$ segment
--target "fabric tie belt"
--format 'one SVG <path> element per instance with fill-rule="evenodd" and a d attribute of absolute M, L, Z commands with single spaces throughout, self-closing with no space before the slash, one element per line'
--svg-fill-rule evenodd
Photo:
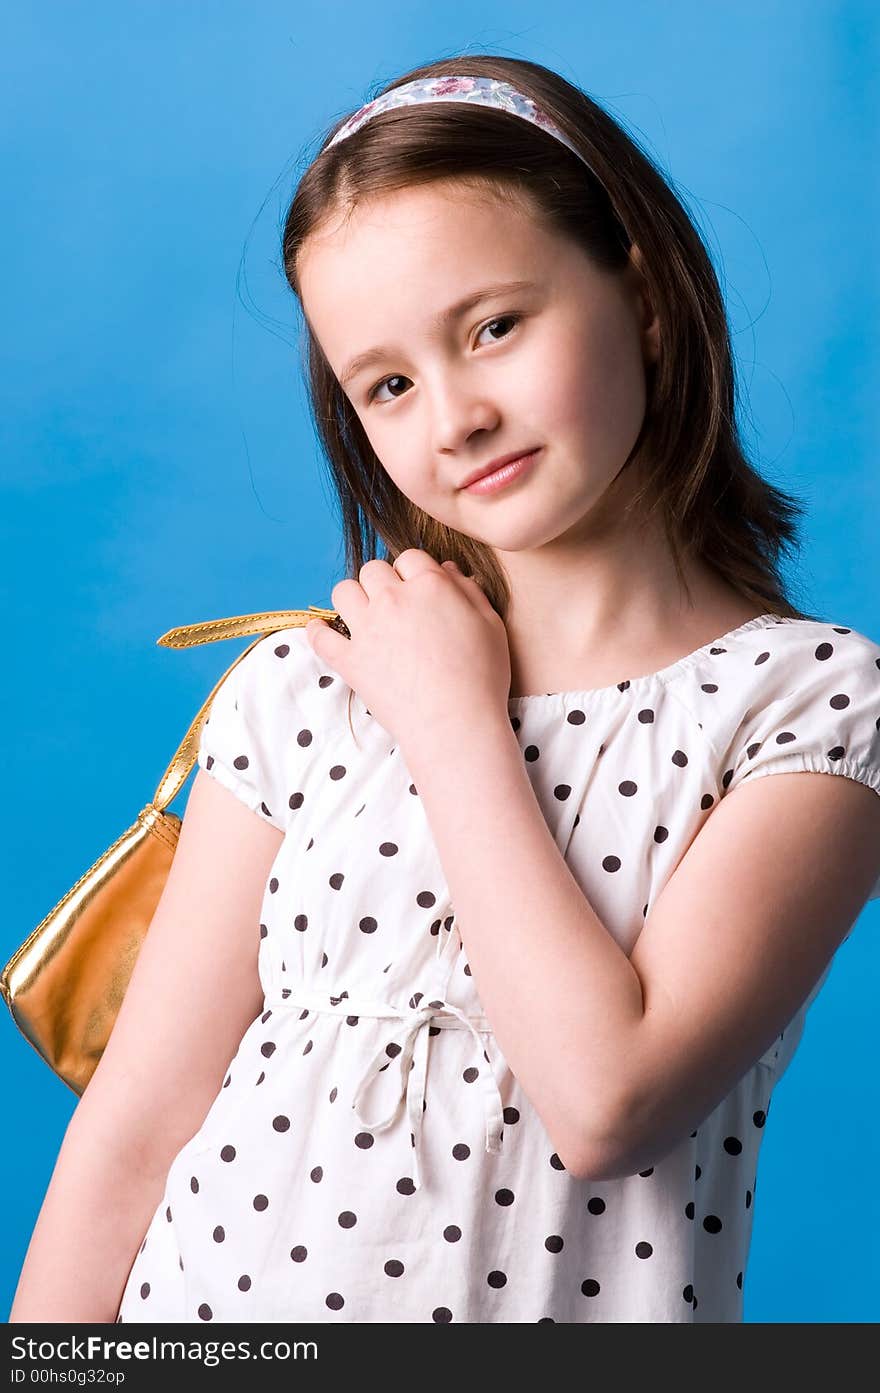
<path fill-rule="evenodd" d="M 400 1020 L 400 1025 L 369 1062 L 357 1086 L 351 1106 L 368 1129 L 377 1131 L 384 1130 L 394 1122 L 405 1099 L 412 1138 L 415 1189 L 421 1188 L 419 1152 L 424 1107 L 429 1029 L 432 1025 L 441 1029 L 466 1029 L 470 1031 L 482 1061 L 478 1074 L 483 1096 L 486 1125 L 486 1152 L 498 1154 L 502 1148 L 503 1118 L 502 1102 L 492 1069 L 483 1067 L 485 1051 L 479 1032 L 493 1033 L 486 1017 L 467 1017 L 457 1006 L 438 998 L 414 1007 L 402 1008 L 383 1002 L 353 1000 L 346 995 L 338 997 L 325 993 L 293 988 L 282 997 L 266 998 L 266 1006 L 297 1007 L 349 1017 L 365 1017 Z M 374 1077 L 392 1064 L 388 1049 L 391 1042 L 399 1045 L 400 1092 L 389 1114 L 383 1119 L 371 1121 L 364 1117 L 360 1104 L 362 1096 Z"/>

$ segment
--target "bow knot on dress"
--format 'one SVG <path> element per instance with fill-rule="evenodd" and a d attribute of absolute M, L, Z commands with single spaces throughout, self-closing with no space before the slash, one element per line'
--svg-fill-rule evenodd
<path fill-rule="evenodd" d="M 480 1062 L 487 1063 L 488 1059 L 480 1032 L 491 1033 L 491 1027 L 485 1017 L 468 1017 L 456 1006 L 438 997 L 404 1011 L 387 1003 L 354 1004 L 347 996 L 345 1004 L 346 1012 L 357 1015 L 397 1017 L 400 1023 L 391 1040 L 386 1042 L 369 1061 L 355 1089 L 352 1107 L 367 1128 L 374 1131 L 384 1130 L 394 1123 L 404 1103 L 409 1121 L 413 1155 L 415 1188 L 421 1188 L 420 1145 L 426 1084 L 429 1028 L 470 1030 Z M 386 1117 L 371 1120 L 364 1115 L 361 1103 L 372 1080 L 397 1059 L 401 1088 Z M 484 1104 L 487 1153 L 499 1153 L 502 1147 L 503 1113 L 500 1093 L 491 1067 L 478 1069 Z M 287 1003 L 306 1004 L 295 992 Z"/>

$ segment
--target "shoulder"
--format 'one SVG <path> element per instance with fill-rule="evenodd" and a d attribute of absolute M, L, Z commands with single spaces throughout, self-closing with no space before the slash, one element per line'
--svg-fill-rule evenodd
<path fill-rule="evenodd" d="M 738 724 L 772 702 L 811 697 L 814 701 L 827 691 L 831 709 L 846 709 L 847 685 L 863 695 L 880 693 L 880 644 L 853 627 L 827 621 L 776 616 L 751 623 L 700 650 L 674 683 L 677 696 L 686 701 L 716 747 L 726 733 L 732 735 Z"/>
<path fill-rule="evenodd" d="M 692 695 L 704 730 L 721 763 L 722 785 L 725 789 L 754 774 L 800 768 L 846 774 L 880 791 L 880 644 L 853 627 L 829 621 L 776 618 L 737 634 L 703 654 Z"/>
<path fill-rule="evenodd" d="M 815 709 L 816 703 L 826 699 L 829 711 L 845 711 L 854 698 L 875 697 L 880 689 L 880 645 L 864 633 L 846 625 L 829 621 L 778 618 L 740 635 L 731 643 L 725 664 L 720 657 L 716 671 L 725 674 L 729 696 L 736 696 L 731 713 L 747 719 L 762 706 L 778 701 L 786 702 L 791 711 Z"/>
<path fill-rule="evenodd" d="M 831 621 L 774 616 L 759 625 L 748 627 L 732 636 L 724 647 L 710 648 L 709 657 L 727 652 L 732 656 L 730 665 L 740 675 L 751 667 L 758 682 L 786 682 L 796 675 L 819 673 L 825 678 L 832 673 L 862 667 L 869 662 L 880 675 L 880 645 L 867 635 L 849 626 Z"/>
<path fill-rule="evenodd" d="M 290 732 L 292 721 L 297 728 L 291 733 L 302 736 L 305 731 L 315 735 L 333 728 L 340 714 L 344 714 L 349 687 L 315 653 L 306 635 L 304 626 L 293 626 L 265 635 L 250 647 L 222 685 L 229 688 L 227 696 L 243 705 L 247 714 L 257 722 L 271 726 L 280 722 Z"/>
<path fill-rule="evenodd" d="M 290 814 L 303 804 L 303 786 L 308 780 L 314 756 L 344 723 L 347 687 L 336 674 L 327 672 L 313 651 L 301 626 L 267 634 L 247 647 L 220 683 L 200 732 L 197 758 L 200 766 L 279 830 L 288 830 Z"/>

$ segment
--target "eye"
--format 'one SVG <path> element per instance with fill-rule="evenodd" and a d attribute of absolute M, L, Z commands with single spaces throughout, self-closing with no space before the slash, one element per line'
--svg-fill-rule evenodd
<path fill-rule="evenodd" d="M 478 332 L 478 337 L 485 330 L 494 325 L 507 323 L 512 324 L 513 328 L 503 335 L 504 339 L 510 337 L 517 327 L 523 316 L 519 314 L 510 313 L 501 316 L 497 316 L 486 322 Z M 408 380 L 402 375 L 392 375 L 380 381 L 371 388 L 367 395 L 367 402 L 371 403 L 377 399 L 376 395 L 383 386 L 396 380 Z M 388 399 L 384 399 L 384 404 L 388 404 Z M 400 399 L 392 397 L 391 401 Z M 379 404 L 383 404 L 380 400 Z"/>

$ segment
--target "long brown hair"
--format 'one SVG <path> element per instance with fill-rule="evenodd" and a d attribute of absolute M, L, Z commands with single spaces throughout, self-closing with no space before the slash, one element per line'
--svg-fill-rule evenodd
<path fill-rule="evenodd" d="M 794 607 L 780 572 L 781 553 L 800 547 L 798 520 L 806 505 L 761 477 L 746 455 L 735 418 L 738 389 L 723 298 L 708 252 L 687 212 L 654 163 L 612 117 L 577 87 L 541 64 L 503 56 L 470 54 L 445 58 L 411 70 L 380 89 L 386 92 L 413 79 L 455 75 L 486 76 L 509 82 L 541 107 L 581 151 L 598 178 L 554 137 L 514 114 L 465 102 L 431 103 L 380 113 L 330 150 L 326 145 L 348 116 L 335 123 L 299 182 L 283 223 L 282 252 L 285 275 L 302 308 L 296 260 L 308 237 L 334 212 L 351 212 L 361 197 L 443 180 L 520 202 L 524 195 L 550 229 L 575 241 L 601 269 L 624 271 L 635 242 L 647 293 L 661 321 L 660 355 L 647 371 L 648 403 L 642 428 L 629 459 L 644 460 L 644 478 L 626 510 L 661 520 L 680 583 L 687 589 L 685 558 L 702 560 L 762 611 L 798 618 L 820 618 Z M 452 559 L 478 582 L 503 619 L 511 599 L 506 577 L 489 547 L 428 516 L 409 501 L 384 470 L 306 319 L 306 366 L 312 415 L 341 506 L 347 575 L 355 577 L 368 559 L 393 560 L 408 547 L 424 549 L 438 561 Z"/>

